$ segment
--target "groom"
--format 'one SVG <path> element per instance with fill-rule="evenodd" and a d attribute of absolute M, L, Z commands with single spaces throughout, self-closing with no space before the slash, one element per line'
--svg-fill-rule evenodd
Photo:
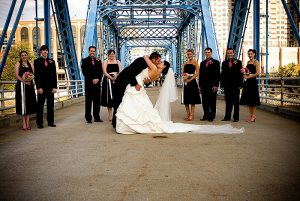
<path fill-rule="evenodd" d="M 116 113 L 118 108 L 122 101 L 122 99 L 124 95 L 125 90 L 128 84 L 132 85 L 130 86 L 135 86 L 136 90 L 138 91 L 143 87 L 139 85 L 135 77 L 145 69 L 148 67 L 148 66 L 143 57 L 140 57 L 135 60 L 127 67 L 122 71 L 120 72 L 115 81 L 115 89 L 113 90 L 114 110 L 112 124 L 115 129 L 116 127 Z M 151 53 L 151 54 L 149 58 L 152 62 L 153 64 L 158 65 L 161 61 L 161 55 L 156 52 Z"/>

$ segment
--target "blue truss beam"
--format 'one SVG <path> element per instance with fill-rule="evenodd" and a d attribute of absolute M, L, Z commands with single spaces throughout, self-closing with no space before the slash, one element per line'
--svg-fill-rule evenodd
<path fill-rule="evenodd" d="M 248 16 L 251 2 L 251 0 L 236 0 L 234 6 L 233 14 L 231 24 L 229 35 L 228 39 L 227 48 L 233 48 L 235 52 L 235 57 L 238 58 L 240 57 L 242 44 L 243 43 L 246 26 L 248 20 Z"/>
<path fill-rule="evenodd" d="M 253 40 L 254 48 L 256 51 L 256 59 L 260 61 L 260 0 L 254 0 L 253 3 Z"/>
<path fill-rule="evenodd" d="M 201 0 L 201 4 L 203 17 L 203 24 L 205 27 L 206 36 L 207 44 L 208 47 L 212 48 L 213 53 L 212 55 L 214 59 L 220 60 L 219 50 L 218 49 L 216 36 L 214 28 L 212 15 L 211 13 L 209 0 Z"/>
<path fill-rule="evenodd" d="M 51 40 L 51 30 L 50 13 L 50 0 L 44 0 L 44 37 L 44 44 L 48 46 L 49 52 L 49 54 L 48 52 L 50 58 L 52 57 L 51 55 L 52 51 Z"/>
<path fill-rule="evenodd" d="M 60 34 L 61 41 L 63 46 L 65 60 L 67 65 L 69 80 L 80 80 L 84 77 L 81 76 L 78 64 L 75 47 L 73 35 L 69 13 L 67 1 L 63 0 L 53 0 L 54 4 L 58 23 L 58 27 Z"/>
<path fill-rule="evenodd" d="M 11 3 L 11 6 L 6 19 L 5 24 L 3 28 L 2 33 L 0 40 L 0 51 L 1 51 L 4 40 L 7 33 L 8 28 L 12 15 L 15 5 L 17 0 L 13 0 Z"/>
<path fill-rule="evenodd" d="M 96 12 L 97 14 L 97 4 L 98 0 L 91 0 L 89 1 L 88 12 L 87 21 L 86 23 L 84 41 L 83 43 L 82 58 L 84 58 L 88 56 L 88 47 L 92 45 L 97 46 L 97 45 L 95 42 L 95 37 L 97 41 L 97 33 L 95 36 L 96 29 L 97 17 Z"/>
<path fill-rule="evenodd" d="M 299 31 L 298 31 L 293 18 L 290 11 L 289 12 L 289 8 L 285 0 L 281 0 L 284 8 L 288 17 L 289 21 L 295 36 L 298 42 L 299 47 L 300 45 L 300 40 Z M 298 9 L 298 13 L 299 11 L 299 7 L 294 9 Z"/>
<path fill-rule="evenodd" d="M 11 46 L 13 41 L 18 24 L 24 7 L 26 2 L 26 0 L 22 0 L 21 4 L 16 17 L 12 30 L 10 34 L 10 35 L 7 45 L 3 54 L 2 59 L 0 65 L 0 76 L 2 75 L 3 69 L 6 62 L 7 57 Z"/>

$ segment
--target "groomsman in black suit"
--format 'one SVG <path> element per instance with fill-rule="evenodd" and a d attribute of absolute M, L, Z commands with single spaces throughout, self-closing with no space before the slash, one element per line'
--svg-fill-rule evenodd
<path fill-rule="evenodd" d="M 239 113 L 240 91 L 241 87 L 242 89 L 243 79 L 243 75 L 241 72 L 242 67 L 242 63 L 241 61 L 234 58 L 234 51 L 232 48 L 228 48 L 227 51 L 227 57 L 228 59 L 222 62 L 221 84 L 221 88 L 225 89 L 224 90 L 225 95 L 226 109 L 224 119 L 221 121 L 230 121 L 231 119 L 232 108 L 234 108 L 233 119 L 234 123 L 239 121 Z"/>
<path fill-rule="evenodd" d="M 115 90 L 113 91 L 114 103 L 114 110 L 112 124 L 115 129 L 116 125 L 116 113 L 118 108 L 122 101 L 122 99 L 124 95 L 125 90 L 128 84 L 132 85 L 130 86 L 135 86 L 136 90 L 138 91 L 143 87 L 139 85 L 135 77 L 148 67 L 148 65 L 143 57 L 140 57 L 135 60 L 127 67 L 120 72 L 115 81 Z M 151 53 L 151 54 L 149 58 L 153 64 L 158 65 L 161 61 L 161 55 L 156 52 Z M 146 82 L 150 82 L 152 80 L 143 80 Z"/>
<path fill-rule="evenodd" d="M 87 123 L 92 123 L 92 121 L 91 108 L 93 103 L 93 111 L 94 121 L 97 122 L 103 122 L 103 121 L 100 117 L 100 97 L 101 89 L 100 84 L 102 76 L 103 76 L 102 65 L 101 61 L 95 58 L 96 48 L 95 46 L 90 46 L 89 49 L 89 56 L 83 59 L 82 60 L 82 64 L 81 66 L 82 72 L 85 78 L 85 118 Z"/>
<path fill-rule="evenodd" d="M 202 106 L 204 111 L 204 115 L 202 119 L 199 120 L 203 121 L 207 120 L 212 122 L 215 118 L 216 114 L 216 102 L 217 90 L 219 85 L 220 69 L 220 65 L 219 61 L 212 58 L 212 49 L 208 47 L 208 48 L 205 49 L 205 55 L 206 59 L 205 60 L 201 62 L 200 66 L 199 81 L 199 85 L 201 89 L 202 97 Z"/>
<path fill-rule="evenodd" d="M 44 128 L 43 123 L 43 112 L 45 101 L 46 98 L 47 100 L 47 118 L 48 126 L 53 127 L 57 127 L 54 123 L 54 93 L 56 93 L 57 89 L 57 80 L 56 67 L 55 63 L 52 59 L 48 58 L 48 53 L 49 49 L 46 45 L 42 45 L 40 48 L 40 57 L 34 60 L 34 64 L 35 72 L 34 70 L 36 89 L 37 87 L 38 106 L 37 117 L 36 121 L 38 128 Z"/>

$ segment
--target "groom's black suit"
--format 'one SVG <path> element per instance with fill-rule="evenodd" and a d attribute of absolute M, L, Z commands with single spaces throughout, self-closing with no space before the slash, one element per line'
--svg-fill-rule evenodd
<path fill-rule="evenodd" d="M 120 72 L 115 81 L 115 88 L 113 91 L 114 110 L 112 124 L 115 129 L 116 125 L 116 113 L 118 108 L 122 101 L 122 99 L 124 95 L 125 90 L 128 84 L 132 86 L 136 86 L 138 83 L 136 79 L 136 76 L 142 72 L 142 71 L 148 67 L 148 66 L 143 57 L 140 57 L 135 60 L 127 67 L 122 71 Z"/>

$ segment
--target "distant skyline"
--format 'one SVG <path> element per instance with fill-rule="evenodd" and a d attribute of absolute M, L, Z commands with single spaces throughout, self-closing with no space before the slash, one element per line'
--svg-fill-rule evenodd
<path fill-rule="evenodd" d="M 85 19 L 86 17 L 87 12 L 88 0 L 67 0 L 71 19 Z M 20 21 L 25 20 L 34 20 L 35 16 L 35 0 L 27 0 L 24 7 L 22 15 L 20 19 Z M 9 11 L 11 4 L 11 0 L 0 0 L 1 9 L 0 10 L 0 27 L 3 27 Z M 13 15 L 10 22 L 10 27 L 12 27 L 16 17 L 21 1 L 22 0 L 17 0 Z M 39 18 L 43 18 L 43 1 L 38 1 L 38 16 Z M 51 13 L 52 15 L 52 10 Z"/>

